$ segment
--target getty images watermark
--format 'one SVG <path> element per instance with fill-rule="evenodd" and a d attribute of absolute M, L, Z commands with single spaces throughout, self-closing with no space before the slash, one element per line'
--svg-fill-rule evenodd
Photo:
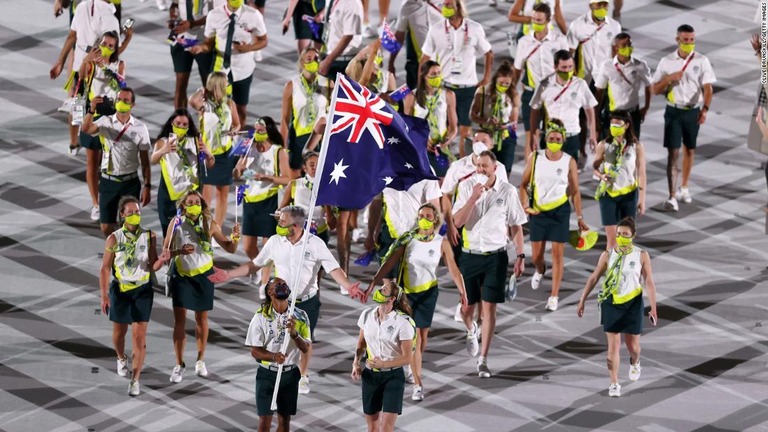
<path fill-rule="evenodd" d="M 760 2 L 760 20 L 761 24 L 760 33 L 761 50 L 760 54 L 761 66 L 761 82 L 763 85 L 768 84 L 768 10 L 768 1 L 762 0 Z"/>

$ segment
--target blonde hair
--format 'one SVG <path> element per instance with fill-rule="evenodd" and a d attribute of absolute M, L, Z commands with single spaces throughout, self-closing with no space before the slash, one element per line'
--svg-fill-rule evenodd
<path fill-rule="evenodd" d="M 227 96 L 226 89 L 229 84 L 227 75 L 222 72 L 214 72 L 208 76 L 205 88 L 205 92 L 207 97 L 216 103 L 222 103 Z"/>
<path fill-rule="evenodd" d="M 440 212 L 437 209 L 433 204 L 428 202 L 421 205 L 418 210 L 416 219 L 417 223 L 419 218 L 418 214 L 422 209 L 427 208 L 432 210 L 434 214 L 434 219 L 433 221 L 437 231 L 442 223 Z"/>
<path fill-rule="evenodd" d="M 463 18 L 468 18 L 469 14 L 465 4 L 463 0 L 454 0 L 454 6 L 457 11 L 458 14 Z"/>
<path fill-rule="evenodd" d="M 300 72 L 303 71 L 303 65 L 302 60 L 303 62 L 304 57 L 308 52 L 313 51 L 319 55 L 320 54 L 319 50 L 310 45 L 302 50 L 297 61 L 297 67 Z"/>

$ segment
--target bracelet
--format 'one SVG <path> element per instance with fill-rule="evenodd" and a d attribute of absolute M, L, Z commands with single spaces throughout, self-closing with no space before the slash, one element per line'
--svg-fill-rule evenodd
<path fill-rule="evenodd" d="M 709 106 L 708 105 L 704 105 L 702 109 L 706 112 L 710 111 L 709 110 Z"/>
<path fill-rule="evenodd" d="M 152 187 L 151 183 L 145 183 L 144 186 L 146 188 L 150 188 Z"/>
<path fill-rule="evenodd" d="M 295 339 L 294 340 L 298 338 L 299 336 L 298 332 L 294 330 L 290 335 L 291 339 Z"/>
<path fill-rule="evenodd" d="M 526 255 L 523 253 L 519 254 L 517 256 L 518 259 L 525 259 Z"/>
<path fill-rule="evenodd" d="M 577 216 L 578 221 L 579 220 L 583 220 L 584 219 L 583 215 L 581 215 Z"/>

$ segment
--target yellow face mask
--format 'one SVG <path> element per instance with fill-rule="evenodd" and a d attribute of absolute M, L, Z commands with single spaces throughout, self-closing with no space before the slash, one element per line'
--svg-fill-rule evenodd
<path fill-rule="evenodd" d="M 616 241 L 616 242 L 618 246 L 623 248 L 629 246 L 633 243 L 633 239 L 631 238 L 621 236 L 617 236 Z"/>
<path fill-rule="evenodd" d="M 139 214 L 131 214 L 133 215 L 126 216 L 125 219 L 125 223 L 129 225 L 136 226 L 140 224 L 141 219 L 141 215 Z"/>
<path fill-rule="evenodd" d="M 594 9 L 592 12 L 594 17 L 599 20 L 603 20 L 606 18 L 608 11 L 606 8 L 601 8 L 599 9 Z"/>
<path fill-rule="evenodd" d="M 695 43 L 679 43 L 679 47 L 680 51 L 684 53 L 686 56 L 693 52 L 695 48 Z"/>
<path fill-rule="evenodd" d="M 104 57 L 111 57 L 113 53 L 114 55 L 115 50 L 112 49 L 107 46 L 101 45 L 99 46 L 101 54 Z"/>
<path fill-rule="evenodd" d="M 617 50 L 618 54 L 624 57 L 629 57 L 632 55 L 633 51 L 633 47 L 629 46 L 625 46 L 627 47 L 622 47 Z"/>
<path fill-rule="evenodd" d="M 120 100 L 115 103 L 115 110 L 120 113 L 126 113 L 131 111 L 131 104 L 127 103 L 123 101 Z"/>
<path fill-rule="evenodd" d="M 533 24 L 531 26 L 534 32 L 537 33 L 544 31 L 546 28 L 546 24 L 531 23 Z"/>
<path fill-rule="evenodd" d="M 228 5 L 231 9 L 236 10 L 240 8 L 244 4 L 244 0 L 228 0 Z"/>
<path fill-rule="evenodd" d="M 423 230 L 428 230 L 434 228 L 434 221 L 429 220 L 425 218 L 420 218 L 418 221 L 418 227 Z"/>
<path fill-rule="evenodd" d="M 450 18 L 454 16 L 456 12 L 456 8 L 450 8 L 446 6 L 443 6 L 441 10 L 442 15 L 446 18 Z"/>
<path fill-rule="evenodd" d="M 313 74 L 318 72 L 319 68 L 319 64 L 317 61 L 313 61 L 308 63 L 304 64 L 304 69 L 308 72 Z"/>

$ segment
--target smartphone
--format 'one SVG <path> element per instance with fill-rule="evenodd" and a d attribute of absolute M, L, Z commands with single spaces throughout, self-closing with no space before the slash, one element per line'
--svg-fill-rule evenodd
<path fill-rule="evenodd" d="M 128 29 L 132 28 L 133 25 L 135 21 L 133 18 L 127 18 L 122 27 L 122 32 L 125 33 Z"/>
<path fill-rule="evenodd" d="M 655 317 L 653 315 L 649 315 L 649 318 L 652 324 L 655 326 L 657 325 L 657 321 Z"/>
<path fill-rule="evenodd" d="M 110 308 L 108 304 L 105 308 L 106 315 L 109 316 L 109 310 Z"/>
<path fill-rule="evenodd" d="M 174 133 L 170 133 L 168 137 L 168 140 L 171 141 L 177 141 L 178 138 L 176 134 Z"/>

